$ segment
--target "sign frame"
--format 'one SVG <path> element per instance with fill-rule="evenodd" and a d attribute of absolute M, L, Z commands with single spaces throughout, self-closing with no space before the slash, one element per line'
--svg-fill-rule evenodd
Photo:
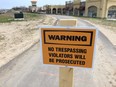
<path fill-rule="evenodd" d="M 92 58 L 92 61 L 93 63 L 91 64 L 91 67 L 85 67 L 85 68 L 92 68 L 94 63 L 94 57 L 95 57 L 95 49 L 96 49 L 96 36 L 97 36 L 97 29 L 95 27 L 65 27 L 63 26 L 63 27 L 60 26 L 59 28 L 58 26 L 43 26 L 43 27 L 41 27 L 40 31 L 41 31 L 41 37 L 44 37 L 42 36 L 42 29 L 45 28 L 48 30 L 51 28 L 51 29 L 54 29 L 55 28 L 59 29 L 59 30 L 61 29 L 64 28 L 65 30 L 67 30 L 67 31 L 72 31 L 68 29 L 72 29 L 74 30 L 77 31 L 78 29 L 86 29 L 87 30 L 89 29 L 89 30 L 92 29 L 92 30 L 95 30 L 95 35 L 94 35 L 95 40 L 94 39 L 93 56 L 92 56 L 93 58 Z M 42 52 L 42 58 L 43 58 L 43 49 L 42 49 L 42 44 L 44 44 L 42 43 L 42 38 L 40 39 L 40 42 L 41 42 L 41 49 L 42 51 L 41 52 Z M 71 66 L 71 67 L 75 67 L 75 66 L 71 66 L 71 65 L 63 65 L 63 66 Z M 51 65 L 60 65 L 60 64 L 51 64 Z M 76 66 L 76 67 L 83 67 L 83 66 Z M 43 62 L 44 62 L 44 59 L 43 59 Z M 45 64 L 45 63 L 44 64 Z M 62 65 L 62 64 L 61 64 Z"/>

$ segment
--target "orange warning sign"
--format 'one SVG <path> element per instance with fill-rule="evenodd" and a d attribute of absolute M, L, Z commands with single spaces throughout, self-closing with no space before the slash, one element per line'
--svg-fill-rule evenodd
<path fill-rule="evenodd" d="M 79 28 L 74 29 L 58 28 L 41 28 L 42 42 L 42 46 L 43 60 L 44 64 L 53 64 L 57 65 L 72 66 L 86 67 L 91 68 L 92 66 L 93 57 L 94 49 L 95 37 L 96 33 L 96 29 L 77 29 Z"/>

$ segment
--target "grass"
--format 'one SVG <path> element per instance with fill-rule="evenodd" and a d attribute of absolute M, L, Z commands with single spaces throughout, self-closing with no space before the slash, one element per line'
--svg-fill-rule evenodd
<path fill-rule="evenodd" d="M 114 32 L 116 32 L 116 21 L 112 20 L 103 19 L 99 18 L 95 18 L 83 17 L 79 17 L 79 18 L 90 21 L 91 22 L 95 24 L 97 24 L 104 27 L 105 28 L 112 30 Z"/>
<path fill-rule="evenodd" d="M 116 21 L 103 19 L 99 18 L 93 18 L 83 17 L 79 17 L 86 20 L 87 20 L 96 24 L 103 25 L 107 26 L 116 27 Z"/>
<path fill-rule="evenodd" d="M 14 18 L 14 13 L 7 13 L 3 14 L 0 14 L 0 23 L 6 23 L 14 21 L 17 21 L 15 20 L 14 20 L 13 16 Z M 42 15 L 35 13 L 24 13 L 24 16 L 25 20 L 38 20 L 42 18 Z"/>
<path fill-rule="evenodd" d="M 35 13 L 24 13 L 24 16 L 26 20 L 38 20 L 42 18 L 42 15 Z"/>
<path fill-rule="evenodd" d="M 13 19 L 14 18 L 9 15 L 5 14 L 0 14 L 0 23 L 2 23 L 11 22 Z"/>

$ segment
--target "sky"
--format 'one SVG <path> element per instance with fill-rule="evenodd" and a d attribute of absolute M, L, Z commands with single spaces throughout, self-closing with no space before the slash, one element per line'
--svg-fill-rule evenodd
<path fill-rule="evenodd" d="M 9 9 L 13 7 L 20 6 L 26 6 L 27 7 L 31 5 L 31 0 L 0 0 L 0 9 Z M 72 0 L 37 0 L 38 2 L 37 1 L 37 6 L 40 7 L 47 4 L 54 5 L 66 4 L 65 3 L 65 1 L 74 1 Z"/>

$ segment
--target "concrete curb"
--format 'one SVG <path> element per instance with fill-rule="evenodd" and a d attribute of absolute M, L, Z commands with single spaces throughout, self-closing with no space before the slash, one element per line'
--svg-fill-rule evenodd
<path fill-rule="evenodd" d="M 106 36 L 107 38 L 112 44 L 112 45 L 116 46 L 116 40 L 114 40 L 114 37 L 116 37 L 116 34 L 112 31 L 108 29 L 106 29 L 103 27 L 97 24 L 91 23 L 90 21 L 84 20 L 85 22 L 89 23 L 94 26 L 98 28 L 99 31 L 103 34 L 104 34 L 105 38 Z M 113 38 L 112 39 L 112 37 L 113 37 Z"/>

